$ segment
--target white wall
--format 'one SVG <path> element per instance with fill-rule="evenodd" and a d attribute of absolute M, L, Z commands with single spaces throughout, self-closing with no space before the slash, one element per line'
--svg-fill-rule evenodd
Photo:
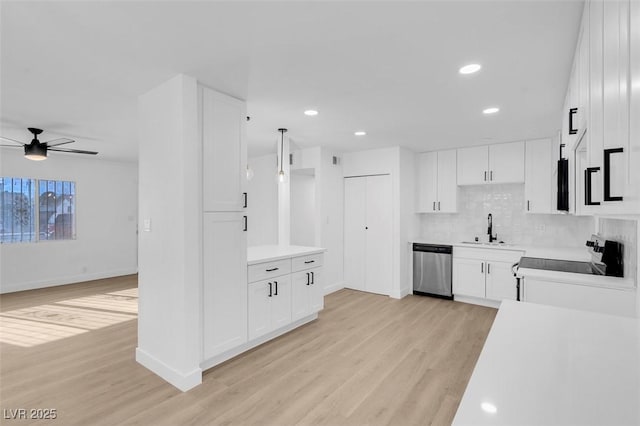
<path fill-rule="evenodd" d="M 319 245 L 327 249 L 324 256 L 325 294 L 344 288 L 344 189 L 342 160 L 337 165 L 333 165 L 333 156 L 339 157 L 339 153 L 322 148 L 320 152 L 319 166 L 316 170 L 316 181 L 319 186 L 317 202 L 319 208 L 318 223 L 320 228 L 319 233 L 320 240 Z"/>
<path fill-rule="evenodd" d="M 2 176 L 71 181 L 76 181 L 76 239 L 63 241 L 44 241 L 36 243 L 13 243 L 0 245 L 0 293 L 10 292 L 58 285 L 136 273 L 137 269 L 137 167 L 136 163 L 105 161 L 97 157 L 69 154 L 51 153 L 47 160 L 38 162 L 25 159 L 21 150 L 3 149 L 0 162 Z"/>
<path fill-rule="evenodd" d="M 290 177 L 291 236 L 290 237 L 292 245 L 308 246 L 320 245 L 319 241 L 316 242 L 316 192 L 315 169 L 304 169 L 304 172 L 299 170 L 292 170 Z"/>
<path fill-rule="evenodd" d="M 248 221 L 247 242 L 249 246 L 277 244 L 278 238 L 278 188 L 276 178 L 277 168 L 276 153 L 259 157 L 250 158 L 248 163 L 254 173 L 254 177 L 247 183 L 248 201 L 248 205 L 247 209 Z"/>
<path fill-rule="evenodd" d="M 202 279 L 201 230 L 202 194 L 201 145 L 198 134 L 197 81 L 191 77 L 178 75 L 139 98 L 139 208 L 141 231 L 139 237 L 139 304 L 137 361 L 180 389 L 185 390 L 201 383 L 201 285 Z M 144 231 L 144 220 L 150 220 L 151 231 Z"/>

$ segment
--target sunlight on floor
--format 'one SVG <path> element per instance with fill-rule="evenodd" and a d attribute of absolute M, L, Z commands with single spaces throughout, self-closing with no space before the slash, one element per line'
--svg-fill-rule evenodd
<path fill-rule="evenodd" d="M 13 310 L 0 313 L 0 342 L 23 347 L 29 347 L 84 333 L 90 330 L 94 330 L 137 318 L 137 288 L 59 301 L 53 303 Z"/>

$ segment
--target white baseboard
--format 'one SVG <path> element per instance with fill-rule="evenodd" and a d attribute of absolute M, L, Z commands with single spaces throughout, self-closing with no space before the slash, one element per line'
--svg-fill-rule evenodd
<path fill-rule="evenodd" d="M 401 299 L 412 293 L 411 289 L 407 288 L 404 288 L 399 291 L 393 291 L 388 295 L 392 298 L 397 299 Z"/>
<path fill-rule="evenodd" d="M 329 294 L 345 288 L 345 283 L 344 281 L 340 281 L 330 285 L 325 286 L 324 291 L 324 295 L 328 295 Z"/>
<path fill-rule="evenodd" d="M 137 268 L 129 268 L 120 270 L 75 275 L 37 281 L 9 284 L 3 284 L 0 288 L 0 294 L 51 287 L 82 282 L 115 277 L 134 274 L 138 273 Z"/>
<path fill-rule="evenodd" d="M 202 369 L 198 367 L 186 374 L 180 372 L 172 368 L 163 362 L 154 357 L 138 347 L 136 350 L 136 361 L 175 387 L 184 392 L 189 390 L 202 383 Z"/>
<path fill-rule="evenodd" d="M 205 360 L 200 365 L 202 371 L 206 370 L 210 368 L 264 343 L 318 318 L 318 313 L 313 314 L 300 319 L 292 323 L 273 331 L 220 354 Z"/>
<path fill-rule="evenodd" d="M 454 296 L 454 301 L 478 305 L 485 306 L 498 309 L 500 306 L 501 302 L 482 298 L 478 298 L 469 296 Z"/>

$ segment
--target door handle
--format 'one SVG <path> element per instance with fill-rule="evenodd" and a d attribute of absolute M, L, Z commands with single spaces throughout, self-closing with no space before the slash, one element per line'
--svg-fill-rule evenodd
<path fill-rule="evenodd" d="M 585 191 L 585 205 L 600 205 L 600 201 L 592 201 L 592 174 L 600 171 L 600 167 L 587 167 L 584 172 L 585 178 L 585 183 L 584 187 Z"/>
<path fill-rule="evenodd" d="M 243 192 L 244 200 L 243 208 L 247 208 L 248 203 L 247 198 L 248 200 L 248 196 L 247 192 Z"/>
<path fill-rule="evenodd" d="M 433 204 L 433 208 L 432 208 L 434 212 L 436 209 L 436 203 L 434 200 Z"/>
<path fill-rule="evenodd" d="M 306 273 L 307 277 L 307 281 L 306 285 L 309 286 L 310 284 L 310 273 Z"/>
<path fill-rule="evenodd" d="M 569 134 L 572 135 L 577 133 L 577 129 L 574 129 L 574 125 L 573 120 L 575 114 L 577 113 L 578 109 L 579 108 L 570 108 L 569 113 Z"/>
<path fill-rule="evenodd" d="M 270 282 L 268 283 L 269 287 L 269 293 L 268 297 L 272 297 L 272 283 Z"/>
<path fill-rule="evenodd" d="M 314 284 L 315 283 L 314 272 L 310 272 L 311 276 L 311 284 Z"/>
<path fill-rule="evenodd" d="M 487 171 L 484 171 L 484 181 L 487 181 Z"/>
<path fill-rule="evenodd" d="M 481 273 L 484 273 L 484 262 L 481 262 Z"/>
<path fill-rule="evenodd" d="M 490 263 L 487 263 L 487 274 L 490 274 Z"/>
<path fill-rule="evenodd" d="M 275 288 L 274 296 L 277 296 L 278 294 L 278 283 L 279 282 L 275 281 L 274 280 Z"/>
<path fill-rule="evenodd" d="M 490 179 L 488 180 L 492 181 L 493 179 L 493 171 L 490 171 Z"/>
<path fill-rule="evenodd" d="M 440 201 L 438 201 L 438 211 L 440 211 L 441 210 L 440 205 Z"/>
<path fill-rule="evenodd" d="M 248 219 L 246 215 L 244 215 L 243 218 L 244 222 L 244 226 L 243 231 L 245 231 L 246 232 L 248 228 Z"/>
<path fill-rule="evenodd" d="M 527 200 L 527 211 L 531 210 L 530 209 L 530 200 Z"/>

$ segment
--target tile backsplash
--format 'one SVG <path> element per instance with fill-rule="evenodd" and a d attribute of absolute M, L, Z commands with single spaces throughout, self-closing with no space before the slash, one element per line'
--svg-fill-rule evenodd
<path fill-rule="evenodd" d="M 498 184 L 494 185 L 460 186 L 458 194 L 458 214 L 420 214 L 420 228 L 422 237 L 429 237 L 437 241 L 457 241 L 472 240 L 476 236 L 483 240 L 487 238 L 487 216 L 491 212 L 493 220 L 493 229 L 499 240 L 507 243 L 540 246 L 581 247 L 594 231 L 594 219 L 590 217 L 583 217 L 560 214 L 526 214 L 524 208 L 524 184 Z"/>
<path fill-rule="evenodd" d="M 623 244 L 624 276 L 636 279 L 637 271 L 637 221 L 633 220 L 627 220 L 603 218 L 599 218 L 599 230 L 598 234 L 603 238 L 616 241 Z"/>

